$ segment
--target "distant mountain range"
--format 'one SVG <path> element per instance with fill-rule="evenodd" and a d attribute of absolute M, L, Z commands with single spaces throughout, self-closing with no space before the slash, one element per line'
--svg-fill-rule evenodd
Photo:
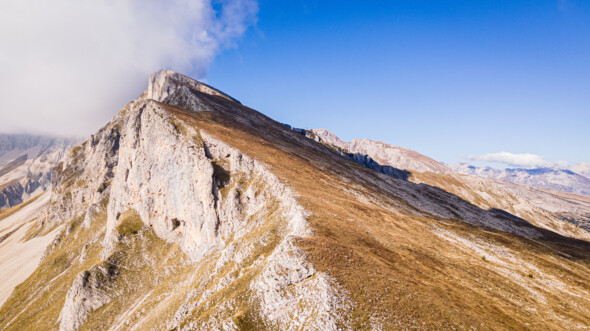
<path fill-rule="evenodd" d="M 489 167 L 478 167 L 465 163 L 451 165 L 450 168 L 457 172 L 512 183 L 553 190 L 585 195 L 590 195 L 590 179 L 582 175 L 566 169 L 550 168 L 520 169 L 496 169 Z"/>
<path fill-rule="evenodd" d="M 355 139 L 350 142 L 345 142 L 328 130 L 322 129 L 291 129 L 328 146 L 362 165 L 386 174 L 401 178 L 405 178 L 416 172 L 453 173 L 466 174 L 505 182 L 539 188 L 590 196 L 590 163 L 580 163 L 570 170 L 554 168 L 517 169 L 497 169 L 489 167 L 478 167 L 465 163 L 461 163 L 453 165 L 447 165 L 417 152 L 406 148 L 368 139 Z"/>
<path fill-rule="evenodd" d="M 61 158 L 66 150 L 80 142 L 80 138 L 70 138 L 25 134 L 0 134 L 0 209 L 8 208 L 19 204 L 47 190 L 51 183 L 51 171 Z"/>

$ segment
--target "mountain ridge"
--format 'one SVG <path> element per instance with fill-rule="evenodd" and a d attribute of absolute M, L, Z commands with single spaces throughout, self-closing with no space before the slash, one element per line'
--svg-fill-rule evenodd
<path fill-rule="evenodd" d="M 7 330 L 31 327 L 68 330 L 81 328 L 162 329 L 315 329 L 470 328 L 542 328 L 558 329 L 588 325 L 589 308 L 587 273 L 590 262 L 590 243 L 541 227 L 501 209 L 482 207 L 432 184 L 415 182 L 386 175 L 359 165 L 339 151 L 308 138 L 251 109 L 215 93 L 209 94 L 182 84 L 170 88 L 161 102 L 142 97 L 124 107 L 109 123 L 83 143 L 71 149 L 54 170 L 51 195 L 44 212 L 10 236 L 26 231 L 32 237 L 58 232 L 37 269 L 16 289 L 0 309 L 0 327 Z M 447 175 L 425 172 L 422 179 L 433 182 L 448 179 Z"/>

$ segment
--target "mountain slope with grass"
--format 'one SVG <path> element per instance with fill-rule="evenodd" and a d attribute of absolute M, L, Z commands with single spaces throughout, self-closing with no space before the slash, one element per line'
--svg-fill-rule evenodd
<path fill-rule="evenodd" d="M 554 231 L 563 235 L 580 239 L 590 240 L 590 199 L 585 196 L 567 193 L 562 190 L 551 190 L 543 189 L 544 185 L 526 185 L 501 178 L 479 176 L 477 172 L 466 171 L 462 168 L 484 169 L 466 165 L 449 167 L 416 152 L 404 148 L 366 139 L 356 139 L 349 143 L 344 142 L 328 130 L 322 129 L 309 130 L 293 128 L 287 125 L 292 130 L 318 142 L 360 165 L 399 179 L 403 179 L 418 183 L 423 183 L 441 188 L 458 196 L 481 208 L 505 210 L 538 226 Z M 560 188 L 567 187 L 571 181 L 572 173 L 568 171 L 558 171 L 566 174 L 552 181 L 561 184 Z M 536 177 L 535 181 L 549 182 L 541 178 L 546 171 L 528 170 Z M 584 178 L 574 174 L 574 181 L 580 182 L 577 177 Z M 487 169 L 502 173 L 506 171 L 491 169 Z"/>
<path fill-rule="evenodd" d="M 458 195 L 431 184 L 417 183 L 378 172 L 360 165 L 337 151 L 302 135 L 245 106 L 218 90 L 166 69 L 153 75 L 146 93 L 123 108 L 106 126 L 66 154 L 52 172 L 52 189 L 45 207 L 32 223 L 22 243 L 57 232 L 36 269 L 12 293 L 0 309 L 0 328 L 5 330 L 148 329 L 204 330 L 213 329 L 318 329 L 326 330 L 349 329 L 451 328 L 500 329 L 575 329 L 590 325 L 590 244 L 497 208 L 483 208 Z"/>

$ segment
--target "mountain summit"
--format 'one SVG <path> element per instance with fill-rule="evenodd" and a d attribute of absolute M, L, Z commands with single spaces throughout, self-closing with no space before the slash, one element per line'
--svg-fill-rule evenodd
<path fill-rule="evenodd" d="M 229 100 L 239 103 L 239 101 L 216 89 L 196 80 L 167 69 L 161 69 L 150 76 L 148 87 L 146 91 L 146 98 L 161 102 L 163 102 L 169 97 L 179 94 L 185 93 L 191 90 L 197 91 L 215 96 L 220 96 Z"/>
<path fill-rule="evenodd" d="M 578 224 L 590 207 L 590 201 L 576 200 L 572 214 L 560 218 L 521 199 L 522 208 L 507 211 L 487 204 L 511 204 L 518 198 L 478 181 L 481 191 L 472 191 L 476 184 L 463 185 L 462 178 L 428 171 L 403 178 L 369 168 L 341 150 L 309 138 L 245 106 L 220 91 L 166 69 L 153 75 L 146 91 L 85 142 L 69 150 L 52 172 L 52 191 L 28 205 L 0 214 L 1 227 L 0 266 L 8 262 L 7 254 L 28 243 L 50 243 L 45 252 L 34 257 L 41 262 L 13 276 L 15 287 L 0 309 L 0 328 L 4 330 L 43 329 L 75 330 L 79 329 L 274 330 L 404 329 L 409 328 L 444 329 L 581 329 L 590 324 L 590 244 L 583 240 L 589 233 Z"/>

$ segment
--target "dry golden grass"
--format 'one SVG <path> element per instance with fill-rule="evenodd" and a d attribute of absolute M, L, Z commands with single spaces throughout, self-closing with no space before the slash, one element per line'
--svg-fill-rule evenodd
<path fill-rule="evenodd" d="M 582 228 L 586 222 L 584 216 L 579 214 L 569 214 L 569 221 L 563 219 L 563 215 L 568 213 L 556 214 L 551 214 L 543 209 L 522 206 L 521 199 L 508 191 L 497 188 L 492 183 L 491 188 L 483 179 L 479 179 L 466 175 L 446 174 L 427 172 L 418 173 L 412 173 L 411 180 L 414 182 L 424 183 L 441 188 L 466 200 L 482 209 L 501 209 L 513 214 L 537 226 L 557 232 L 575 238 L 586 240 L 589 238 L 589 233 Z M 556 199 L 564 198 L 568 199 L 570 206 L 578 202 L 590 201 L 587 197 L 567 193 L 530 188 L 529 190 L 544 191 L 552 195 Z M 520 186 L 515 184 L 507 184 L 505 183 L 501 185 L 509 185 Z M 521 208 L 514 206 L 521 205 Z"/>
<path fill-rule="evenodd" d="M 111 301 L 91 313 L 79 330 L 105 330 L 116 325 L 120 327 L 128 327 L 141 321 L 144 328 L 155 329 L 163 329 L 162 323 L 173 316 L 173 312 L 180 306 L 182 296 L 177 296 L 176 290 L 188 290 L 179 285 L 192 268 L 184 263 L 185 257 L 176 244 L 169 243 L 157 237 L 151 228 L 146 226 L 135 211 L 129 210 L 121 215 L 121 223 L 117 230 L 126 239 L 119 243 L 107 260 L 101 263 L 111 264 L 117 271 L 111 282 L 105 285 L 107 292 L 111 297 Z M 148 321 L 142 321 L 158 303 L 164 298 L 168 300 L 167 305 L 168 310 L 150 317 Z"/>
<path fill-rule="evenodd" d="M 67 292 L 77 274 L 99 262 L 100 244 L 96 242 L 87 248 L 87 258 L 82 263 L 78 263 L 78 255 L 84 245 L 100 234 L 106 220 L 106 214 L 101 214 L 93 223 L 89 229 L 83 229 L 80 225 L 83 218 L 77 218 L 65 225 L 72 229 L 71 236 L 66 238 L 65 229 L 58 235 L 61 239 L 60 243 L 48 252 L 47 257 L 43 259 L 36 271 L 26 280 L 15 288 L 12 294 L 6 302 L 0 309 L 0 330 L 48 330 L 57 329 L 57 319 L 65 300 Z"/>
<path fill-rule="evenodd" d="M 183 262 L 186 258 L 177 245 L 167 243 L 156 236 L 150 228 L 143 226 L 143 222 L 134 211 L 123 212 L 121 230 L 125 238 L 116 248 L 105 262 L 100 255 L 102 248 L 98 239 L 102 239 L 105 230 L 106 212 L 99 213 L 88 228 L 80 227 L 83 216 L 72 220 L 67 226 L 70 230 L 69 235 L 64 231 L 58 236 L 62 239 L 48 254 L 34 273 L 24 282 L 18 286 L 6 303 L 0 310 L 0 330 L 54 330 L 58 328 L 58 316 L 64 304 L 67 292 L 76 276 L 82 271 L 89 270 L 91 266 L 116 262 L 117 274 L 112 283 L 105 285 L 113 300 L 90 314 L 81 329 L 103 330 L 117 323 L 121 313 L 129 312 L 123 322 L 136 323 L 143 318 L 142 313 L 151 308 L 158 309 L 159 313 L 142 322 L 145 327 L 151 329 L 161 329 L 164 321 L 171 318 L 174 312 L 178 308 L 187 289 L 179 286 L 192 269 Z M 154 295 L 145 301 L 138 311 L 133 311 L 133 305 L 149 293 Z M 167 298 L 166 310 L 158 306 L 163 296 Z M 80 259 L 81 250 L 86 244 L 85 259 Z M 175 291 L 181 290 L 181 295 Z"/>

